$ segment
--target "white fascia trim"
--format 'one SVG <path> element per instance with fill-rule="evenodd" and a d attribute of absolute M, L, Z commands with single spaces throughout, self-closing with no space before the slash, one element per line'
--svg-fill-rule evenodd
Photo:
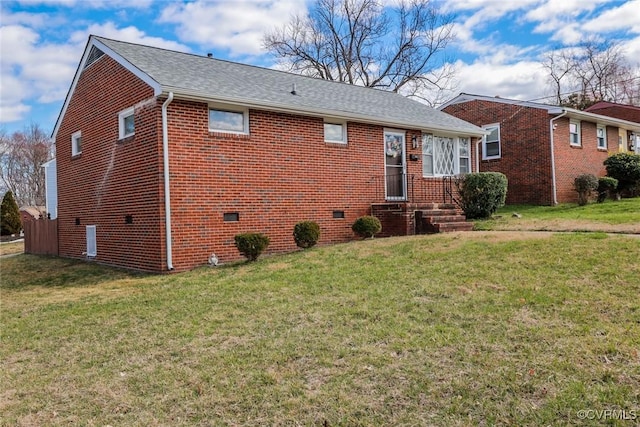
<path fill-rule="evenodd" d="M 68 105 L 77 85 L 77 83 L 91 51 L 91 48 L 94 46 L 101 50 L 104 54 L 108 55 L 113 59 L 148 85 L 153 88 L 155 97 L 163 93 L 162 88 L 158 82 L 157 82 L 148 75 L 140 70 L 104 44 L 98 40 L 93 35 L 89 38 L 80 62 L 76 70 L 73 80 L 62 107 L 51 136 L 55 141 L 62 120 L 66 113 Z"/>
<path fill-rule="evenodd" d="M 237 98 L 217 98 L 213 99 L 193 91 L 185 91 L 184 89 L 172 87 L 163 87 L 165 95 L 169 91 L 174 92 L 176 99 L 190 100 L 208 103 L 224 103 L 269 111 L 286 113 L 296 115 L 301 115 L 346 121 L 352 121 L 362 123 L 398 128 L 413 129 L 427 131 L 439 131 L 459 134 L 465 136 L 473 136 L 480 137 L 486 134 L 486 131 L 474 125 L 470 125 L 476 129 L 452 127 L 436 126 L 425 127 L 425 123 L 401 122 L 392 122 L 383 117 L 376 117 L 340 112 L 342 111 L 319 109 L 304 109 L 299 107 L 274 103 L 267 104 L 259 103 L 249 100 Z"/>
<path fill-rule="evenodd" d="M 464 103 L 475 100 L 479 100 L 498 103 L 522 106 L 539 109 L 547 110 L 551 114 L 561 114 L 565 109 L 561 107 L 550 105 L 525 101 L 504 98 L 462 93 L 461 94 L 438 107 L 439 110 L 442 110 L 448 106 Z"/>
<path fill-rule="evenodd" d="M 626 120 L 614 118 L 597 114 L 574 109 L 569 108 L 565 108 L 568 117 L 575 120 L 592 122 L 597 124 L 621 128 L 636 132 L 640 132 L 640 123 L 631 122 Z"/>

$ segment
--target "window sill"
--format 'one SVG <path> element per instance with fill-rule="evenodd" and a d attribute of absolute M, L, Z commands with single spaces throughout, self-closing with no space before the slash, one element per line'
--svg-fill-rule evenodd
<path fill-rule="evenodd" d="M 118 142 L 119 144 L 123 144 L 134 140 L 135 138 L 135 134 L 134 134 L 118 139 L 117 143 Z"/>
<path fill-rule="evenodd" d="M 209 129 L 208 132 L 209 136 L 213 136 L 220 137 L 235 139 L 242 139 L 246 140 L 250 139 L 251 135 L 248 133 L 230 132 L 219 130 L 215 130 Z"/>
<path fill-rule="evenodd" d="M 81 158 L 82 156 L 82 152 L 76 154 L 72 154 L 71 159 L 71 160 L 75 160 Z"/>
<path fill-rule="evenodd" d="M 348 142 L 334 141 L 325 140 L 324 142 L 326 146 L 339 147 L 344 147 L 344 148 L 348 147 Z"/>
<path fill-rule="evenodd" d="M 580 145 L 570 144 L 570 148 L 575 149 L 581 149 L 583 148 L 582 145 Z"/>

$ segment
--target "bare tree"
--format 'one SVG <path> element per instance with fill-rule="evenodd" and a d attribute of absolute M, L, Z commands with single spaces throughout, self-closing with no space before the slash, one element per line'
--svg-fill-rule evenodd
<path fill-rule="evenodd" d="M 22 132 L 15 132 L 9 138 L 3 131 L 0 135 L 0 178 L 3 184 L 8 190 L 12 191 L 19 206 L 41 206 L 45 204 L 44 173 L 42 165 L 53 157 L 53 142 L 37 124 L 31 124 Z"/>
<path fill-rule="evenodd" d="M 563 100 L 562 97 L 564 84 L 566 79 L 570 78 L 575 66 L 575 61 L 573 55 L 569 52 L 565 50 L 549 51 L 545 56 L 542 65 L 548 72 L 548 78 L 554 91 L 554 96 L 556 104 L 561 104 Z"/>
<path fill-rule="evenodd" d="M 453 39 L 453 17 L 441 13 L 431 0 L 400 0 L 395 7 L 383 7 L 378 0 L 317 0 L 306 17 L 294 16 L 288 24 L 265 35 L 263 42 L 266 49 L 276 55 L 290 71 L 318 78 L 383 89 L 418 96 L 425 90 L 446 89 L 451 82 L 452 68 L 442 67 L 445 63 L 443 56 L 445 48 Z"/>
<path fill-rule="evenodd" d="M 548 53 L 542 63 L 543 67 L 548 70 L 548 77 L 554 89 L 554 98 L 558 104 L 571 106 L 577 108 L 585 108 L 594 103 L 602 100 L 636 105 L 640 105 L 640 69 L 633 69 L 626 59 L 620 46 L 610 42 L 603 43 L 592 40 L 587 40 L 574 49 L 556 51 Z"/>

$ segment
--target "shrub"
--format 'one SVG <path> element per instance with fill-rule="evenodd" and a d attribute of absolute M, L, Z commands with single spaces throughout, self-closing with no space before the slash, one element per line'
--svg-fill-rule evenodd
<path fill-rule="evenodd" d="M 22 228 L 21 218 L 19 208 L 11 191 L 5 193 L 0 206 L 0 235 L 7 235 L 18 234 Z"/>
<path fill-rule="evenodd" d="M 574 188 L 578 193 L 578 203 L 581 207 L 587 204 L 591 195 L 593 191 L 597 190 L 599 183 L 597 177 L 592 174 L 581 174 L 574 179 Z"/>
<path fill-rule="evenodd" d="M 602 203 L 608 197 L 612 198 L 616 198 L 617 194 L 616 190 L 618 186 L 618 180 L 614 178 L 610 177 L 600 177 L 598 180 L 598 195 L 597 199 L 598 203 Z"/>
<path fill-rule="evenodd" d="M 379 219 L 373 216 L 362 216 L 357 219 L 352 226 L 352 229 L 356 235 L 365 238 L 369 237 L 373 238 L 375 234 L 379 233 L 382 229 L 381 223 Z"/>
<path fill-rule="evenodd" d="M 631 196 L 637 195 L 638 189 L 640 186 L 640 155 L 628 153 L 617 153 L 607 158 L 603 163 L 607 172 L 607 176 L 614 178 L 618 180 L 618 192 Z"/>
<path fill-rule="evenodd" d="M 246 257 L 248 261 L 255 261 L 264 250 L 268 247 L 270 240 L 268 236 L 258 233 L 246 233 L 242 234 L 239 234 L 234 237 L 235 243 L 237 248 L 242 255 Z"/>
<path fill-rule="evenodd" d="M 460 197 L 459 205 L 468 219 L 487 218 L 491 216 L 499 207 L 504 206 L 507 192 L 507 178 L 504 174 L 497 172 L 481 172 L 466 174 L 461 176 L 456 179 L 455 184 Z"/>
<path fill-rule="evenodd" d="M 301 248 L 308 248 L 314 246 L 318 242 L 320 235 L 320 227 L 316 222 L 312 221 L 304 221 L 297 223 L 294 227 L 293 235 L 297 246 Z"/>

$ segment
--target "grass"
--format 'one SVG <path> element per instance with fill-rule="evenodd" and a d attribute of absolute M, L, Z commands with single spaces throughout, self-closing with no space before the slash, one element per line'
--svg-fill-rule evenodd
<path fill-rule="evenodd" d="M 325 426 L 412 425 L 456 426 L 481 425 L 601 425 L 605 420 L 581 420 L 578 410 L 623 410 L 640 415 L 640 262 L 640 238 L 602 234 L 502 233 L 480 232 L 368 240 L 266 258 L 250 264 L 236 264 L 165 276 L 137 274 L 76 261 L 21 255 L 2 260 L 1 295 L 0 409 L 1 425 L 202 425 L 312 425 Z M 608 420 L 611 425 L 628 426 L 630 421 Z"/>
<path fill-rule="evenodd" d="M 0 243 L 0 256 L 16 254 L 20 253 L 24 253 L 24 240 L 17 241 L 19 242 L 14 242 Z"/>
<path fill-rule="evenodd" d="M 623 199 L 619 201 L 612 201 L 608 200 L 602 203 L 591 203 L 581 207 L 576 204 L 562 204 L 554 206 L 535 206 L 513 205 L 503 207 L 498 210 L 492 219 L 475 221 L 475 229 L 480 230 L 543 230 L 566 231 L 596 231 L 629 233 L 640 234 L 640 197 L 631 199 Z M 522 217 L 514 217 L 515 212 Z"/>

